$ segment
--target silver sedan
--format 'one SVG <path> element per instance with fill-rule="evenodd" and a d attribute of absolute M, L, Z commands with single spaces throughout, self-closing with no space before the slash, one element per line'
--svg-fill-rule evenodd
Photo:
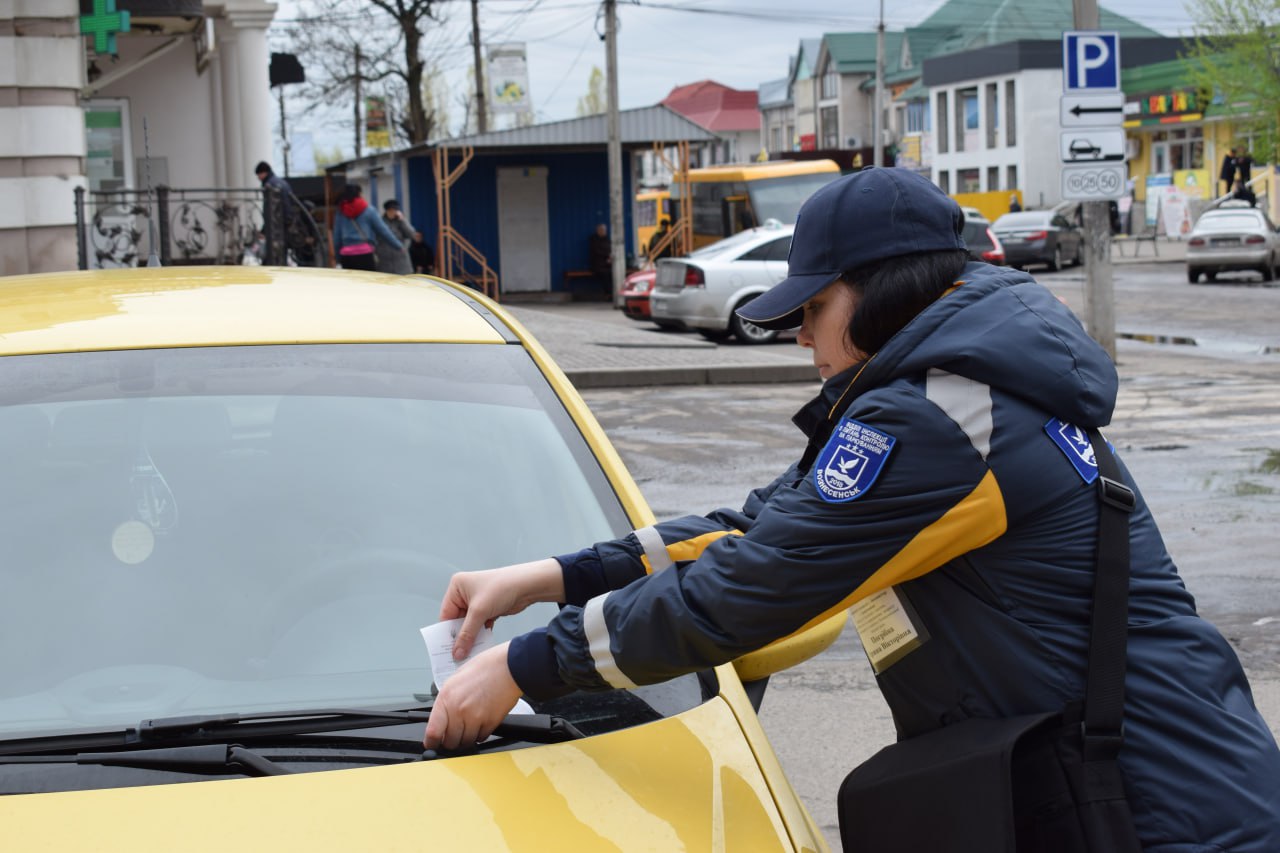
<path fill-rule="evenodd" d="M 1220 272 L 1234 271 L 1255 271 L 1260 273 L 1264 282 L 1275 280 L 1280 262 L 1280 238 L 1275 227 L 1264 212 L 1253 207 L 1224 205 L 1203 213 L 1189 236 L 1187 247 L 1187 276 L 1190 283 L 1197 283 L 1202 274 L 1212 283 Z"/>
<path fill-rule="evenodd" d="M 735 314 L 735 310 L 781 281 L 787 274 L 787 260 L 794 226 L 773 223 L 744 231 L 677 259 L 664 259 L 658 262 L 655 286 L 650 295 L 651 319 L 659 324 L 696 330 L 709 340 L 722 340 L 732 336 L 745 345 L 774 341 L 778 333 L 745 321 Z"/>

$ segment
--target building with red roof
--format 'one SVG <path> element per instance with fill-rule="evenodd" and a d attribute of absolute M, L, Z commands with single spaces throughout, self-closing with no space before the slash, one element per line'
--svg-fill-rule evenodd
<path fill-rule="evenodd" d="M 758 92 L 754 90 L 737 90 L 711 80 L 703 80 L 675 87 L 660 103 L 721 138 L 721 142 L 713 145 L 703 151 L 703 160 L 700 165 L 749 161 L 755 158 L 761 150 L 761 117 L 758 100 Z"/>

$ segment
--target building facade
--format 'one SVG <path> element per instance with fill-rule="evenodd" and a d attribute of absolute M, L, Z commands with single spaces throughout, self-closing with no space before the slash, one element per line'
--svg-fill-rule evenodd
<path fill-rule="evenodd" d="M 77 240 L 92 242 L 117 227 L 132 231 L 141 228 L 137 216 L 121 215 L 111 228 L 76 227 L 76 188 L 92 200 L 164 186 L 217 190 L 258 186 L 253 165 L 272 156 L 271 101 L 266 33 L 277 6 L 266 0 L 117 0 L 116 9 L 128 17 L 95 16 L 94 0 L 14 0 L 0 7 L 0 133 L 0 177 L 22 202 L 0 214 L 0 274 L 72 269 L 77 265 Z M 90 258 L 111 257 L 110 249 L 89 247 Z M 104 31 L 81 34 L 83 19 L 87 28 Z"/>

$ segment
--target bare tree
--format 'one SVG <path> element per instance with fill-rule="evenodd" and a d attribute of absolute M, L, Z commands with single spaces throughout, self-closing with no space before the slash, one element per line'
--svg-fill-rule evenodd
<path fill-rule="evenodd" d="M 425 37 L 431 26 L 441 23 L 437 11 L 443 0 L 307 0 L 303 12 L 286 28 L 288 38 L 307 69 L 308 81 L 302 95 L 309 109 L 330 105 L 344 97 L 357 97 L 356 93 L 382 94 L 392 101 L 395 130 L 412 145 L 430 140 L 440 122 L 424 93 L 424 84 L 430 84 L 429 63 L 424 57 Z"/>

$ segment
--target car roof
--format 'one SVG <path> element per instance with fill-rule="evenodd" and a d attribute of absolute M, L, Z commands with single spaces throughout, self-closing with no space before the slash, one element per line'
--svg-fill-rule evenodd
<path fill-rule="evenodd" d="M 501 343 L 509 339 L 494 324 L 485 303 L 466 288 L 422 276 L 405 276 L 306 268 L 176 266 L 157 269 L 131 269 L 27 275 L 0 278 L 0 355 L 191 346 L 369 342 L 454 342 Z"/>
<path fill-rule="evenodd" d="M 738 253 L 747 251 L 758 245 L 780 238 L 792 236 L 795 228 L 794 224 L 782 224 L 771 222 L 753 228 L 744 230 L 711 244 L 701 247 L 690 253 L 688 257 L 694 259 L 711 259 L 726 253 Z"/>

